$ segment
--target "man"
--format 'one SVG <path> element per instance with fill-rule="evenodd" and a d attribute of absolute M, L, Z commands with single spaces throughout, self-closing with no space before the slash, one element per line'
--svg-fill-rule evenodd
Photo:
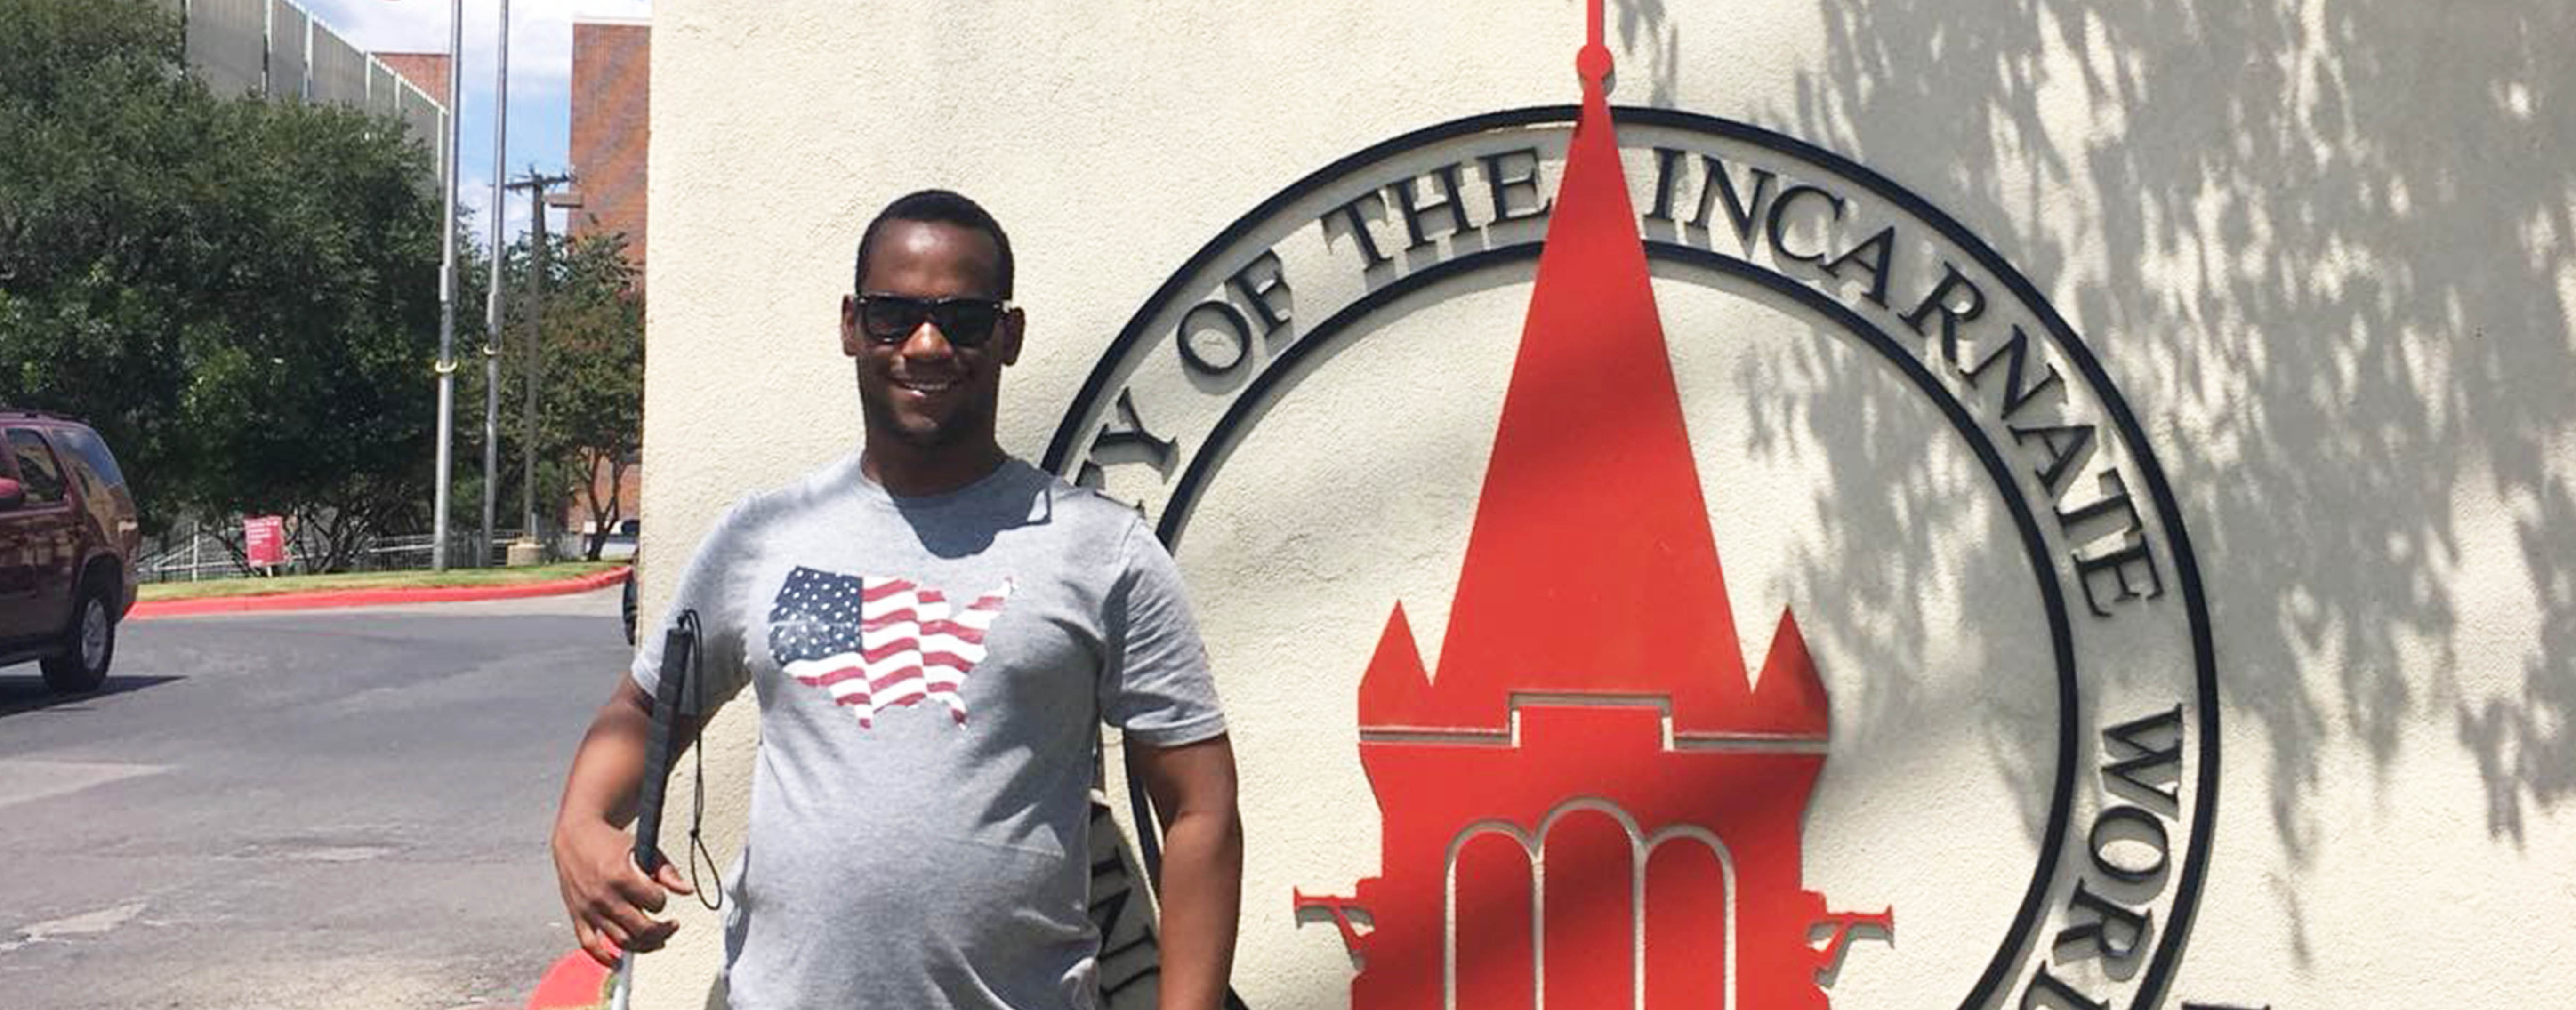
<path fill-rule="evenodd" d="M 1239 901 L 1241 842 L 1232 757 L 1196 630 L 1172 561 L 1134 511 L 1008 457 L 994 437 L 999 378 L 1020 352 L 1025 316 L 1009 303 L 1014 265 L 1005 233 L 981 207 L 954 193 L 927 190 L 895 200 L 866 228 L 857 253 L 855 292 L 841 302 L 841 349 L 854 359 L 866 432 L 860 452 L 789 487 L 741 501 L 716 525 L 683 575 L 673 609 L 697 612 L 710 697 L 754 688 L 761 722 L 749 827 L 726 921 L 727 992 L 734 1008 L 1090 1008 L 1098 936 L 1085 913 L 1087 800 L 1097 719 L 1118 725 L 1164 826 L 1160 1006 L 1215 1009 L 1224 1000 Z M 575 758 L 552 839 L 560 885 L 581 946 L 600 961 L 660 946 L 677 926 L 653 915 L 685 884 L 667 863 L 650 879 L 633 865 L 626 826 L 640 781 L 662 636 L 648 634 L 631 671 L 596 717 Z"/>

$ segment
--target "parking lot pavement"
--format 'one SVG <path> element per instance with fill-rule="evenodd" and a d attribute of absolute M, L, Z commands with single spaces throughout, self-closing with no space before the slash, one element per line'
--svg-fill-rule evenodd
<path fill-rule="evenodd" d="M 0 863 L 11 871 L 0 913 L 0 990 L 13 1010 L 161 1007 L 424 1008 L 515 1006 L 570 940 L 555 894 L 544 837 L 569 751 L 626 662 L 614 587 L 586 594 L 501 601 L 164 619 L 123 625 L 114 674 L 103 692 L 71 700 L 45 694 L 33 665 L 0 670 Z"/>

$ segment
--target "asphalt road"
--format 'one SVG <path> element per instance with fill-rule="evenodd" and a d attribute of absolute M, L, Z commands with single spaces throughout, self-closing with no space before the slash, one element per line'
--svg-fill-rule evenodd
<path fill-rule="evenodd" d="M 181 1008 L 428 1010 L 520 1006 L 546 966 L 572 946 L 556 896 L 544 837 L 571 748 L 626 658 L 612 589 L 575 596 L 443 605 L 134 621 L 123 624 L 113 675 L 102 693 L 68 702 L 46 695 L 33 665 L 0 669 L 0 1004 L 14 1010 Z"/>

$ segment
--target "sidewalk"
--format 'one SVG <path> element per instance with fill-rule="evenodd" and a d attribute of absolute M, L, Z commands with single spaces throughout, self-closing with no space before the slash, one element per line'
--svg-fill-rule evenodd
<path fill-rule="evenodd" d="M 214 614 L 509 599 L 586 592 L 621 583 L 631 575 L 631 567 L 622 566 L 590 575 L 550 581 L 498 585 L 388 588 L 314 591 L 137 602 L 127 615 L 129 620 Z"/>

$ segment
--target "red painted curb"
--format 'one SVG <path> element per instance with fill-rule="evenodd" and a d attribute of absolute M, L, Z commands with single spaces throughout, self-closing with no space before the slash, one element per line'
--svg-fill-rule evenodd
<path fill-rule="evenodd" d="M 146 602 L 137 602 L 126 615 L 129 620 L 210 614 L 506 599 L 586 592 L 623 582 L 630 575 L 631 567 L 623 567 L 572 579 L 504 585 L 374 589 L 306 592 Z"/>
<path fill-rule="evenodd" d="M 526 1005 L 527 1010 L 587 1010 L 605 1005 L 610 972 L 581 951 L 574 951 L 557 961 L 547 972 Z"/>

